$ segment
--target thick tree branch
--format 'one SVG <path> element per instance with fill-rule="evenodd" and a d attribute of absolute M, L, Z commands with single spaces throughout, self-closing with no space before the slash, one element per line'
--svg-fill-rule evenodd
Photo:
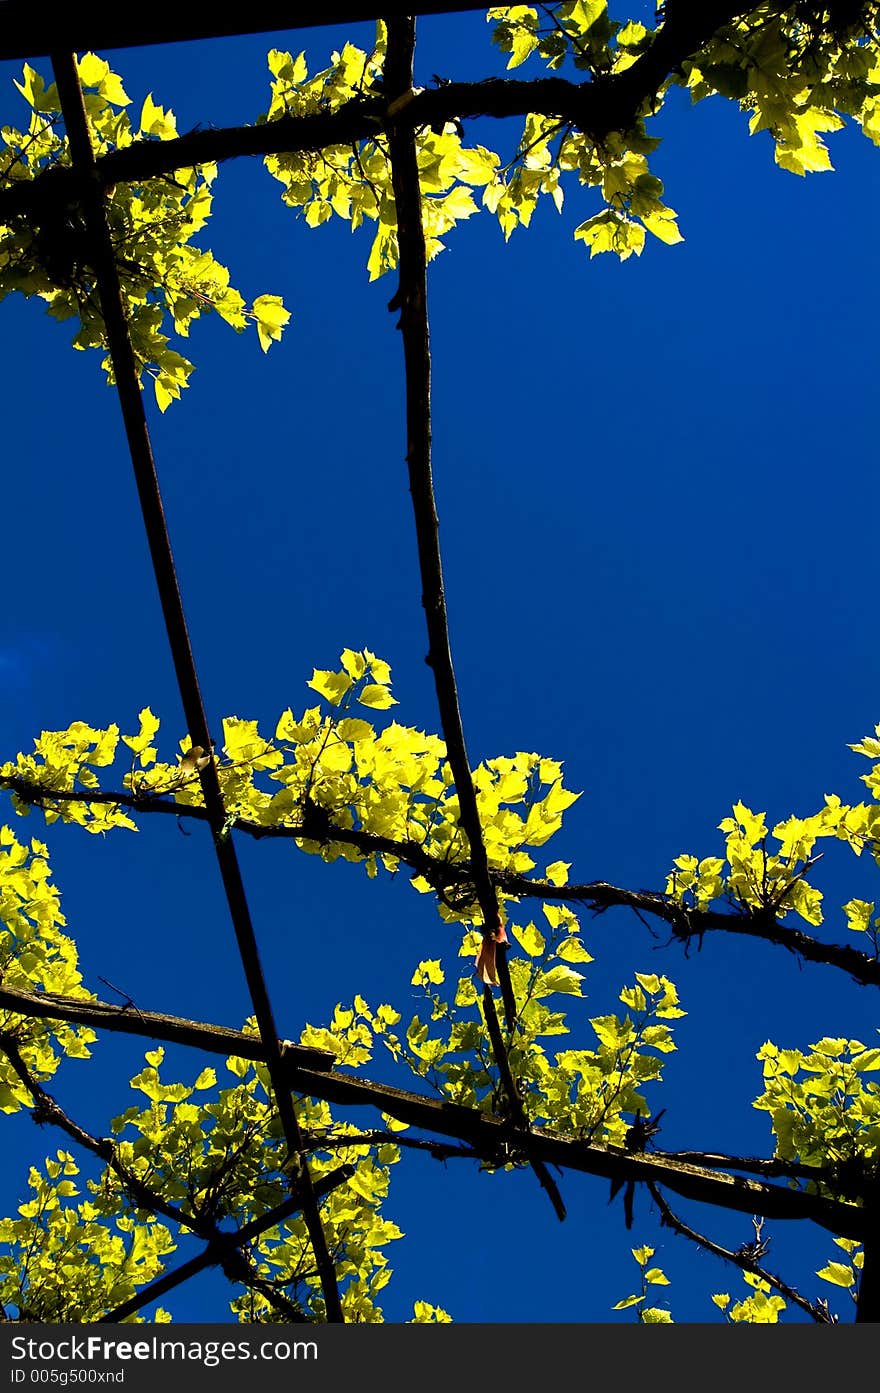
<path fill-rule="evenodd" d="M 29 1018 L 62 1020 L 103 1030 L 172 1043 L 257 1061 L 265 1061 L 265 1051 L 260 1037 L 220 1026 L 207 1026 L 184 1018 L 141 1010 L 132 1003 L 117 1005 L 87 998 L 57 996 L 46 993 L 29 993 L 0 985 L 0 1006 Z M 319 1073 L 331 1069 L 335 1058 L 330 1052 L 282 1040 L 281 1045 L 282 1060 Z"/>
<path fill-rule="evenodd" d="M 863 1254 L 863 1264 L 858 1287 L 856 1323 L 880 1323 L 880 1177 L 875 1175 L 869 1185 L 864 1204 L 866 1222 L 862 1232 Z"/>
<path fill-rule="evenodd" d="M 675 1152 L 630 1153 L 539 1128 L 529 1129 L 461 1105 L 439 1101 L 395 1087 L 347 1075 L 336 1069 L 319 1071 L 299 1065 L 282 1050 L 282 1065 L 288 1085 L 296 1093 L 344 1106 L 374 1108 L 404 1124 L 464 1143 L 486 1164 L 498 1166 L 514 1161 L 533 1161 L 607 1179 L 654 1181 L 687 1198 L 740 1212 L 781 1219 L 809 1219 L 839 1236 L 861 1239 L 866 1223 L 864 1211 L 855 1205 L 757 1180 L 724 1174 L 696 1161 L 700 1153 L 685 1153 L 695 1159 L 684 1162 Z M 260 1037 L 191 1021 L 175 1022 L 176 1018 L 140 1011 L 136 1016 L 107 1005 L 1 989 L 0 1004 L 23 1014 L 93 1024 L 95 1006 L 103 1006 L 110 1028 L 140 1036 L 148 1023 L 155 1039 L 191 1045 L 210 1053 L 263 1061 L 265 1057 Z M 735 1169 L 737 1158 L 723 1157 L 723 1164 Z"/>
<path fill-rule="evenodd" d="M 414 93 L 406 106 L 395 111 L 394 123 L 402 132 L 473 117 L 501 119 L 534 113 L 557 118 L 600 144 L 611 132 L 629 130 L 644 109 L 655 104 L 663 84 L 717 29 L 755 8 L 732 0 L 705 0 L 700 4 L 677 6 L 676 17 L 662 26 L 648 51 L 625 72 L 578 84 L 559 77 L 489 79 L 479 82 L 453 82 Z M 247 156 L 318 151 L 334 145 L 348 145 L 369 139 L 388 126 L 388 93 L 384 98 L 357 98 L 330 112 L 285 117 L 259 125 L 196 131 L 169 141 L 143 140 L 96 160 L 95 174 L 104 187 L 124 181 L 137 182 L 201 164 Z M 74 170 L 57 169 L 0 191 L 0 220 L 36 211 L 44 201 L 77 197 Z"/>

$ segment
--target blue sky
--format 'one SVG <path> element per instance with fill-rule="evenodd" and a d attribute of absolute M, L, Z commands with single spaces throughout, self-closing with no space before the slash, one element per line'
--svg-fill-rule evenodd
<path fill-rule="evenodd" d="M 847 749 L 879 720 L 873 528 L 877 153 L 853 128 L 830 138 L 835 172 L 802 180 L 775 167 L 769 136 L 748 137 L 746 116 L 717 98 L 694 109 L 676 92 L 655 129 L 665 140 L 652 161 L 687 240 L 678 246 L 649 245 L 640 260 L 589 259 L 571 230 L 598 206 L 574 186 L 562 218 L 548 205 L 507 245 L 487 213 L 458 228 L 431 269 L 436 478 L 454 650 L 471 761 L 528 748 L 565 760 L 567 785 L 585 792 L 548 850 L 573 863 L 572 876 L 658 889 L 678 853 L 718 854 L 717 824 L 738 797 L 775 820 L 816 809 L 827 791 L 856 802 L 867 763 Z M 404 459 L 401 347 L 386 307 L 395 280 L 367 281 L 368 237 L 337 223 L 310 232 L 257 161 L 221 169 L 213 218 L 203 236 L 246 296 L 280 292 L 293 316 L 282 342 L 264 359 L 255 339 L 207 322 L 192 331 L 193 385 L 163 418 L 148 405 L 162 487 L 209 718 L 258 717 L 268 731 L 286 705 L 302 708 L 312 667 L 332 667 L 342 647 L 368 647 L 391 662 L 400 721 L 436 730 Z M 71 327 L 51 322 L 36 303 L 4 302 L 7 586 L 0 627 L 0 719 L 3 759 L 75 719 L 133 729 L 143 704 L 161 716 L 169 751 L 184 731 L 114 396 L 93 355 L 70 351 Z M 488 1177 L 414 1156 L 398 1165 L 386 1209 L 408 1235 L 394 1246 L 385 1317 L 406 1320 L 417 1297 L 444 1305 L 459 1321 L 602 1320 L 635 1285 L 630 1247 L 650 1242 L 673 1285 L 663 1291 L 677 1320 L 713 1319 L 710 1291 L 743 1291 L 741 1278 L 659 1228 L 640 1196 L 632 1235 L 598 1179 L 565 1177 L 569 1221 L 560 1227 L 530 1174 Z M 661 1145 L 761 1153 L 771 1145 L 766 1117 L 749 1107 L 761 1084 L 755 1053 L 765 1039 L 801 1048 L 826 1034 L 873 1040 L 877 1016 L 866 990 L 762 946 L 716 934 L 688 958 L 621 912 L 587 922 L 586 1016 L 608 1012 L 635 970 L 671 975 L 688 1010 L 654 1106 L 666 1106 Z M 160 818 L 140 833 L 102 840 L 58 827 L 46 838 L 89 986 L 107 996 L 100 974 L 147 1007 L 237 1025 L 249 1010 L 208 839 Z M 327 867 L 282 845 L 239 848 L 279 1025 L 288 1037 L 358 992 L 409 1013 L 415 961 L 454 951 L 453 934 L 402 880 L 370 882 L 353 866 Z M 176 112 L 180 129 L 250 120 L 268 104 L 267 49 L 305 47 L 314 71 L 346 37 L 368 45 L 369 26 L 111 53 L 136 108 L 147 91 Z M 92 1068 L 71 1063 L 57 1079 L 57 1096 L 97 1131 L 126 1106 L 143 1046 L 106 1039 Z M 475 77 L 501 70 L 480 15 L 438 17 L 420 24 L 421 76 Z M 815 1297 L 831 1238 L 776 1225 L 768 1264 Z M 876 870 L 833 848 L 822 867 L 830 939 L 847 937 L 836 906 L 853 895 L 873 899 Z M 13 1118 L 0 1168 L 5 1194 L 23 1197 L 26 1167 L 62 1141 Z M 177 1319 L 222 1319 L 223 1284 L 211 1278 L 169 1303 Z M 690 1220 L 733 1247 L 752 1237 L 750 1221 L 692 1208 Z M 2 121 L 22 119 L 13 64 L 3 64 Z M 470 123 L 469 140 L 512 142 L 515 129 Z"/>

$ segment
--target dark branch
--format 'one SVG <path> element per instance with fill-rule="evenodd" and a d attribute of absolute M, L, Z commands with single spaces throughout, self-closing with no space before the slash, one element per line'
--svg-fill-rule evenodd
<path fill-rule="evenodd" d="M 858 1288 L 856 1311 L 856 1323 L 880 1323 L 880 1179 L 875 1175 L 868 1187 L 865 1197 L 865 1223 L 862 1234 L 863 1252 L 863 1263 Z"/>
<path fill-rule="evenodd" d="M 363 1132 L 306 1135 L 304 1139 L 309 1150 L 315 1152 L 332 1150 L 337 1151 L 356 1146 L 392 1145 L 429 1154 L 433 1159 L 444 1162 L 450 1159 L 462 1159 L 478 1161 L 482 1158 L 469 1147 L 451 1143 L 442 1143 L 435 1140 L 411 1137 L 402 1133 L 388 1130 L 371 1130 Z"/>
<path fill-rule="evenodd" d="M 198 1233 L 203 1232 L 198 1221 L 167 1201 L 143 1181 L 122 1162 L 112 1141 L 108 1138 L 96 1138 L 71 1119 L 53 1097 L 43 1088 L 25 1063 L 17 1042 L 7 1031 L 0 1035 L 0 1047 L 6 1055 L 14 1071 L 29 1093 L 33 1104 L 32 1118 L 37 1125 L 49 1124 L 58 1127 L 76 1144 L 99 1158 L 116 1175 L 128 1197 L 135 1206 L 159 1214 L 174 1223 Z"/>
<path fill-rule="evenodd" d="M 810 1219 L 838 1236 L 861 1239 L 866 1223 L 864 1211 L 855 1205 L 714 1170 L 697 1162 L 698 1153 L 686 1153 L 695 1160 L 685 1162 L 674 1152 L 629 1153 L 538 1128 L 527 1129 L 475 1110 L 331 1070 L 304 1068 L 283 1050 L 282 1063 L 289 1088 L 297 1093 L 343 1106 L 374 1108 L 407 1125 L 462 1142 L 490 1166 L 537 1160 L 557 1167 L 609 1179 L 653 1181 L 687 1198 L 746 1213 L 781 1219 Z M 184 1020 L 176 1028 L 175 1018 L 140 1011 L 136 1016 L 101 1003 L 81 1003 L 74 999 L 2 989 L 0 1004 L 26 1015 L 94 1023 L 93 1011 L 102 1007 L 114 1029 L 142 1036 L 144 1023 L 150 1024 L 155 1039 L 191 1045 L 210 1053 L 264 1061 L 264 1047 L 257 1036 Z M 723 1157 L 724 1164 L 736 1169 L 737 1158 Z M 740 1169 L 751 1169 L 748 1159 Z"/>
<path fill-rule="evenodd" d="M 833 1319 L 826 1304 L 813 1304 L 782 1279 L 762 1267 L 745 1249 L 738 1251 L 728 1250 L 691 1227 L 674 1214 L 654 1183 L 647 1186 L 652 1198 L 660 1210 L 662 1224 L 673 1229 L 679 1235 L 687 1238 L 701 1248 L 747 1272 L 757 1276 L 766 1282 L 783 1296 L 804 1311 L 816 1322 L 822 1324 L 834 1324 Z"/>
<path fill-rule="evenodd" d="M 578 84 L 556 77 L 455 82 L 414 93 L 408 104 L 394 113 L 394 123 L 400 131 L 440 125 L 469 117 L 506 118 L 534 113 L 554 117 L 601 144 L 611 132 L 630 130 L 643 111 L 654 107 L 663 84 L 720 27 L 755 7 L 730 0 L 678 7 L 675 19 L 662 26 L 650 48 L 625 72 Z M 369 139 L 389 126 L 388 99 L 358 97 L 332 112 L 286 117 L 260 125 L 195 131 L 170 141 L 143 140 L 99 158 L 95 166 L 98 180 L 106 186 L 123 181 L 138 182 L 183 168 L 245 156 L 314 151 Z M 30 212 L 48 197 L 68 200 L 79 195 L 70 185 L 78 178 L 73 170 L 56 169 L 0 192 L 0 219 Z"/>
<path fill-rule="evenodd" d="M 161 1040 L 216 1053 L 225 1052 L 240 1058 L 263 1061 L 265 1056 L 260 1037 L 220 1026 L 206 1026 L 187 1019 L 86 998 L 57 996 L 46 993 L 29 993 L 0 985 L 0 1006 L 30 1018 L 63 1020 L 117 1033 Z M 320 1073 L 331 1068 L 335 1058 L 330 1052 L 282 1040 L 282 1059 Z"/>
<path fill-rule="evenodd" d="M 140 390 L 138 371 L 129 331 L 103 195 L 95 176 L 95 157 L 74 53 L 54 52 L 52 60 L 69 141 L 73 169 L 82 182 L 82 204 L 114 375 L 167 634 L 192 745 L 208 751 L 213 748 L 191 647 Z M 300 1150 L 298 1121 L 283 1082 L 278 1036 L 235 848 L 225 829 L 225 810 L 215 764 L 209 759 L 199 774 L 215 850 L 241 960 L 261 1036 L 294 1177 L 301 1180 L 304 1194 L 303 1213 L 312 1243 L 330 1321 L 341 1322 L 343 1318 L 335 1271 L 326 1243 L 317 1202 L 309 1198 L 309 1172 Z"/>
<path fill-rule="evenodd" d="M 250 1222 L 234 1235 L 223 1234 L 212 1221 L 186 1212 L 168 1202 L 121 1161 L 116 1146 L 109 1138 L 96 1138 L 69 1117 L 62 1107 L 41 1085 L 26 1065 L 16 1038 L 5 1032 L 0 1034 L 0 1046 L 29 1094 L 33 1104 L 32 1119 L 38 1125 L 55 1125 L 77 1145 L 99 1158 L 119 1180 L 125 1194 L 134 1206 L 156 1214 L 208 1241 L 208 1247 L 201 1256 L 136 1294 L 104 1319 L 114 1322 L 134 1312 L 212 1263 L 221 1265 L 227 1276 L 257 1290 L 288 1320 L 307 1320 L 304 1314 L 291 1302 L 262 1279 L 253 1264 L 240 1250 L 240 1245 L 301 1209 L 300 1199 L 289 1198 L 270 1212 Z M 354 1173 L 355 1166 L 347 1165 L 336 1169 L 327 1179 L 333 1181 L 332 1189 Z"/>
<path fill-rule="evenodd" d="M 371 0 L 295 0 L 282 4 L 264 0 L 244 8 L 215 9 L 186 5 L 146 15 L 134 8 L 122 7 L 113 0 L 91 0 L 87 8 L 45 0 L 36 11 L 30 0 L 5 0 L 2 6 L 2 35 L 0 39 L 0 59 L 20 58 L 49 53 L 49 47 L 74 49 L 78 51 L 133 47 L 327 25 L 369 22 L 377 17 L 380 7 Z M 430 14 L 485 9 L 487 0 L 420 0 L 416 3 L 399 4 L 392 0 L 381 6 L 382 14 L 403 11 Z"/>
<path fill-rule="evenodd" d="M 735 1170 L 759 1175 L 767 1179 L 782 1176 L 818 1182 L 827 1179 L 827 1173 L 819 1167 L 776 1158 L 737 1157 L 726 1154 L 683 1150 L 668 1154 L 681 1161 L 714 1168 Z"/>
<path fill-rule="evenodd" d="M 439 540 L 439 525 L 432 476 L 431 435 L 431 360 L 427 305 L 427 264 L 416 140 L 413 128 L 393 122 L 388 135 L 398 234 L 399 262 L 399 289 L 391 305 L 399 309 L 404 353 L 408 468 L 429 647 L 426 660 L 433 673 L 443 733 L 460 809 L 460 823 L 469 844 L 477 896 L 483 920 L 483 939 L 494 941 L 501 924 L 496 893 L 490 874 L 465 740 L 452 657 Z M 389 18 L 385 87 L 391 110 L 403 110 L 413 97 L 414 18 Z M 490 986 L 483 989 L 483 1009 L 495 1059 L 510 1108 L 519 1125 L 527 1126 L 523 1105 L 510 1069 Z M 515 1027 L 516 1006 L 503 950 L 498 952 L 498 968 L 509 1032 Z M 557 1185 L 541 1162 L 532 1165 L 560 1220 L 565 1218 L 565 1208 Z"/>
<path fill-rule="evenodd" d="M 299 1182 L 287 1200 L 232 1233 L 214 1232 L 203 1252 L 171 1272 L 164 1274 L 103 1316 L 98 1323 L 116 1323 L 146 1306 L 209 1267 L 220 1266 L 232 1280 L 254 1286 L 271 1301 L 267 1285 L 257 1276 L 254 1281 L 248 1265 L 235 1262 L 236 1255 L 241 1258 L 240 1248 L 303 1208 L 305 1195 Z M 312 1183 L 309 1194 L 319 1200 L 350 1178 L 356 1168 L 345 1164 Z M 306 1322 L 310 1319 L 279 1294 L 272 1293 L 279 1298 L 272 1303 L 289 1321 Z"/>
<path fill-rule="evenodd" d="M 840 969 L 861 985 L 880 986 L 880 960 L 848 945 L 823 942 L 798 929 L 781 923 L 772 909 L 728 911 L 691 909 L 658 891 L 630 890 L 599 881 L 560 886 L 493 869 L 489 870 L 496 890 L 518 898 L 579 904 L 598 914 L 613 908 L 629 908 L 640 917 L 651 915 L 667 924 L 676 940 L 686 945 L 709 932 L 719 931 L 752 937 L 783 948 L 803 960 Z M 320 828 L 305 820 L 298 825 L 263 825 L 240 817 L 232 822 L 232 828 L 255 839 L 312 840 L 324 845 L 335 843 L 353 847 L 365 855 L 391 856 L 428 881 L 437 890 L 474 885 L 475 873 L 469 861 L 451 862 L 433 857 L 417 842 L 396 840 L 366 831 L 341 827 L 326 819 Z M 22 776 L 0 776 L 0 786 L 15 794 L 23 803 L 44 808 L 63 803 L 104 804 L 150 814 L 156 813 L 211 823 L 206 808 L 175 804 L 164 796 L 104 791 L 55 791 Z"/>

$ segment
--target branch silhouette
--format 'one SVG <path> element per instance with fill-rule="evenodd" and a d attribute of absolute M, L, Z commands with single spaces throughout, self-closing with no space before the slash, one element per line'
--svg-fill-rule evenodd
<path fill-rule="evenodd" d="M 496 890 L 518 898 L 582 905 L 597 916 L 613 908 L 627 908 L 640 916 L 649 915 L 668 925 L 672 939 L 686 946 L 708 933 L 723 932 L 763 940 L 806 961 L 838 969 L 863 986 L 880 986 L 880 960 L 847 944 L 825 942 L 797 928 L 781 922 L 774 911 L 746 908 L 726 910 L 689 908 L 661 892 L 630 889 L 599 881 L 560 885 L 490 868 L 489 872 Z M 476 872 L 469 861 L 452 862 L 430 855 L 419 842 L 397 840 L 359 829 L 340 826 L 327 814 L 309 822 L 309 808 L 304 808 L 299 822 L 267 825 L 236 817 L 228 825 L 253 839 L 309 840 L 328 846 L 334 842 L 360 850 L 365 857 L 377 854 L 393 857 L 440 891 L 475 885 Z M 207 823 L 211 822 L 205 807 L 176 804 L 166 796 L 139 795 L 123 791 L 59 791 L 18 775 L 0 775 L 0 785 L 28 805 L 51 809 L 55 803 L 99 804 L 114 806 L 137 813 L 165 815 Z"/>
<path fill-rule="evenodd" d="M 523 1128 L 511 1122 L 462 1105 L 433 1099 L 404 1089 L 347 1074 L 336 1068 L 311 1069 L 298 1062 L 298 1047 L 280 1041 L 282 1068 L 288 1087 L 296 1093 L 346 1107 L 372 1107 L 402 1123 L 464 1143 L 484 1162 L 496 1166 L 533 1160 L 575 1172 L 624 1181 L 654 1181 L 684 1197 L 744 1213 L 782 1219 L 810 1219 L 836 1235 L 861 1239 L 869 1219 L 858 1205 L 713 1169 L 714 1161 L 736 1170 L 738 1158 L 705 1153 L 709 1165 L 700 1164 L 703 1153 L 661 1152 L 637 1153 L 591 1143 L 541 1127 Z M 135 1014 L 112 1005 L 0 988 L 0 1006 L 26 1016 L 68 1021 L 195 1047 L 208 1053 L 266 1062 L 260 1036 L 144 1010 Z M 742 1168 L 750 1172 L 765 1164 L 769 1173 L 799 1177 L 804 1170 L 770 1158 L 764 1164 L 747 1157 Z"/>

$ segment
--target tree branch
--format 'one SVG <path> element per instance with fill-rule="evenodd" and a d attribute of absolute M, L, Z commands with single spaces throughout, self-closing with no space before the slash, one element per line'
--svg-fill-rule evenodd
<path fill-rule="evenodd" d="M 167 1201 L 143 1181 L 122 1162 L 112 1141 L 108 1138 L 96 1138 L 72 1120 L 52 1096 L 46 1092 L 26 1065 L 16 1040 L 6 1031 L 0 1034 L 0 1047 L 7 1056 L 14 1071 L 29 1093 L 33 1103 L 32 1119 L 38 1126 L 48 1123 L 59 1128 L 76 1144 L 99 1158 L 119 1179 L 125 1192 L 136 1207 L 150 1210 L 191 1231 L 204 1236 L 204 1232 L 198 1221 Z"/>
<path fill-rule="evenodd" d="M 252 1238 L 301 1209 L 301 1199 L 291 1197 L 231 1235 L 221 1232 L 215 1223 L 189 1214 L 168 1202 L 121 1161 L 114 1143 L 108 1138 L 96 1138 L 69 1117 L 62 1107 L 41 1085 L 27 1066 L 15 1038 L 7 1032 L 1 1032 L 0 1045 L 33 1101 L 32 1119 L 38 1126 L 47 1123 L 58 1127 L 77 1145 L 99 1158 L 117 1177 L 130 1201 L 137 1207 L 158 1214 L 208 1242 L 205 1252 L 172 1274 L 166 1274 L 105 1316 L 106 1321 L 120 1320 L 188 1279 L 206 1266 L 219 1264 L 231 1279 L 258 1290 L 287 1320 L 306 1321 L 307 1317 L 290 1301 L 261 1278 L 251 1262 L 237 1249 Z M 354 1174 L 355 1166 L 346 1164 L 335 1169 L 326 1179 L 334 1183 L 320 1188 L 321 1197 Z"/>
<path fill-rule="evenodd" d="M 338 1133 L 325 1136 L 307 1134 L 305 1139 L 308 1150 L 316 1152 L 326 1150 L 343 1150 L 352 1146 L 394 1145 L 401 1148 L 419 1151 L 429 1154 L 433 1159 L 444 1162 L 450 1159 L 482 1160 L 480 1156 L 469 1147 L 458 1144 L 444 1143 L 435 1140 L 411 1137 L 399 1132 L 383 1129 L 355 1133 Z"/>
<path fill-rule="evenodd" d="M 427 264 L 415 130 L 393 122 L 389 128 L 388 139 L 395 202 L 399 256 L 399 290 L 388 308 L 399 308 L 404 352 L 408 467 L 429 646 L 426 661 L 433 673 L 443 733 L 460 809 L 460 824 L 468 840 L 485 941 L 495 942 L 501 927 L 497 896 L 491 879 L 464 735 L 449 635 L 431 457 L 431 361 L 427 306 Z M 388 18 L 388 45 L 385 69 L 385 88 L 390 111 L 404 110 L 413 97 L 414 17 Z M 483 1009 L 493 1054 L 513 1116 L 523 1127 L 527 1126 L 523 1105 L 510 1068 L 490 987 L 483 985 Z M 509 1033 L 515 1028 L 516 1005 L 502 948 L 496 956 Z M 560 1221 L 565 1218 L 565 1207 L 557 1185 L 541 1162 L 533 1162 L 533 1168 Z"/>
<path fill-rule="evenodd" d="M 49 44 L 81 51 L 131 47 L 335 24 L 359 23 L 375 19 L 380 6 L 372 0 L 294 0 L 281 4 L 274 0 L 260 0 L 246 9 L 208 10 L 194 6 L 177 6 L 172 10 L 145 17 L 138 10 L 120 7 L 114 0 L 91 0 L 87 10 L 50 2 L 36 14 L 31 0 L 4 0 L 0 59 L 22 58 L 47 53 Z M 486 9 L 486 0 L 424 0 L 395 4 L 395 0 L 384 0 L 383 13 L 398 9 L 430 14 Z"/>
<path fill-rule="evenodd" d="M 863 1265 L 859 1282 L 856 1309 L 856 1323 L 880 1323 L 880 1178 L 875 1174 L 870 1182 L 865 1198 L 865 1224 L 862 1237 L 863 1249 Z"/>
<path fill-rule="evenodd" d="M 301 1323 L 308 1322 L 308 1318 L 293 1304 L 274 1291 L 258 1277 L 244 1282 L 244 1268 L 232 1262 L 241 1247 L 303 1208 L 305 1196 L 300 1186 L 299 1193 L 294 1192 L 281 1204 L 243 1226 L 234 1233 L 214 1232 L 203 1252 L 171 1272 L 164 1274 L 101 1318 L 98 1323 L 116 1323 L 141 1309 L 209 1267 L 220 1266 L 234 1273 L 231 1279 L 256 1288 L 290 1321 Z M 355 1168 L 345 1164 L 312 1183 L 311 1192 L 318 1201 L 350 1178 Z"/>
<path fill-rule="evenodd" d="M 655 1184 L 649 1183 L 648 1190 L 660 1211 L 662 1224 L 673 1229 L 679 1235 L 687 1238 L 701 1248 L 749 1273 L 759 1277 L 808 1314 L 816 1323 L 835 1324 L 826 1304 L 813 1304 L 782 1279 L 760 1266 L 756 1260 L 748 1256 L 745 1250 L 739 1251 L 728 1250 L 692 1228 L 674 1214 Z"/>
<path fill-rule="evenodd" d="M 437 126 L 471 117 L 500 119 L 532 113 L 555 117 L 601 144 L 612 132 L 630 130 L 646 105 L 654 105 L 665 81 L 722 26 L 755 8 L 732 0 L 704 0 L 701 4 L 677 6 L 676 17 L 661 27 L 649 49 L 630 68 L 621 73 L 579 83 L 556 77 L 488 79 L 480 82 L 453 82 L 414 93 L 407 105 L 395 112 L 394 121 L 400 130 Z M 347 145 L 371 138 L 389 125 L 387 92 L 385 98 L 357 97 L 331 112 L 285 117 L 258 125 L 195 131 L 169 141 L 142 140 L 98 158 L 94 169 L 103 187 L 122 182 L 138 182 L 197 165 L 248 156 L 319 151 L 331 145 Z M 46 200 L 76 198 L 74 170 L 57 168 L 0 192 L 0 220 L 34 212 Z"/>
<path fill-rule="evenodd" d="M 687 1150 L 680 1150 L 668 1154 L 683 1162 L 720 1169 L 731 1169 L 759 1175 L 768 1178 L 783 1176 L 811 1181 L 818 1183 L 828 1178 L 826 1172 L 820 1167 L 789 1161 L 776 1157 L 772 1158 L 738 1157 L 727 1154 Z"/>
<path fill-rule="evenodd" d="M 102 191 L 98 182 L 89 126 L 74 53 L 54 52 L 52 61 L 69 141 L 72 166 L 82 185 L 81 203 L 91 250 L 106 335 L 158 590 L 177 679 L 192 744 L 208 751 L 213 747 L 190 643 L 140 389 L 136 360 L 131 341 Z M 298 1121 L 282 1080 L 280 1046 L 235 847 L 226 832 L 224 803 L 214 762 L 209 759 L 199 774 L 216 855 L 243 968 L 263 1044 L 293 1172 L 304 1187 L 303 1213 L 315 1254 L 329 1321 L 341 1322 L 343 1317 L 335 1271 L 328 1250 L 317 1202 L 309 1198 L 309 1170 L 301 1154 Z"/>
<path fill-rule="evenodd" d="M 220 1026 L 208 1026 L 180 1017 L 142 1010 L 129 1005 L 118 1005 L 88 998 L 58 996 L 47 993 L 29 993 L 0 985 L 0 1006 L 30 1018 L 63 1020 L 117 1033 L 143 1037 L 258 1061 L 265 1062 L 265 1052 L 260 1037 Z M 282 1040 L 281 1059 L 316 1072 L 323 1072 L 333 1067 L 335 1057 L 331 1052 Z"/>
<path fill-rule="evenodd" d="M 704 933 L 720 931 L 755 938 L 782 948 L 802 959 L 841 970 L 862 986 L 880 986 L 880 960 L 846 944 L 825 943 L 798 929 L 781 923 L 772 910 L 746 911 L 696 910 L 656 891 L 626 889 L 602 881 L 557 885 L 490 868 L 490 875 L 496 890 L 517 898 L 580 904 L 597 915 L 613 908 L 629 908 L 640 917 L 648 914 L 668 924 L 674 939 L 686 946 L 693 940 L 701 941 Z M 341 827 L 325 819 L 320 826 L 309 821 L 307 807 L 299 824 L 264 825 L 240 817 L 233 820 L 230 827 L 257 840 L 266 839 L 310 840 L 325 845 L 336 843 L 354 847 L 366 857 L 376 854 L 395 858 L 439 890 L 475 884 L 475 871 L 469 861 L 452 862 L 432 856 L 416 841 L 399 841 L 363 830 Z M 109 805 L 149 814 L 163 814 L 210 823 L 210 815 L 204 807 L 175 804 L 164 795 L 144 795 L 105 791 L 55 791 L 19 775 L 0 776 L 0 786 L 15 794 L 23 803 L 44 808 L 66 803 Z"/>
<path fill-rule="evenodd" d="M 461 1105 L 436 1100 L 395 1087 L 347 1075 L 336 1069 L 320 1071 L 302 1066 L 282 1048 L 282 1065 L 288 1086 L 297 1093 L 343 1106 L 374 1108 L 407 1125 L 462 1142 L 487 1164 L 497 1166 L 533 1159 L 557 1167 L 609 1179 L 653 1181 L 687 1198 L 740 1212 L 781 1219 L 809 1219 L 838 1236 L 861 1239 L 867 1222 L 863 1209 L 853 1204 L 724 1173 L 699 1164 L 693 1151 L 686 1154 L 696 1159 L 685 1162 L 674 1152 L 629 1153 L 539 1128 L 529 1129 Z M 175 1024 L 176 1018 L 141 1011 L 135 1016 L 106 1005 L 1 988 L 0 1004 L 27 1015 L 95 1024 L 94 1011 L 103 1008 L 109 1028 L 142 1036 L 150 1024 L 155 1039 L 187 1044 L 209 1053 L 265 1061 L 264 1048 L 258 1036 L 185 1020 Z M 723 1157 L 724 1164 L 736 1168 L 736 1158 Z"/>

